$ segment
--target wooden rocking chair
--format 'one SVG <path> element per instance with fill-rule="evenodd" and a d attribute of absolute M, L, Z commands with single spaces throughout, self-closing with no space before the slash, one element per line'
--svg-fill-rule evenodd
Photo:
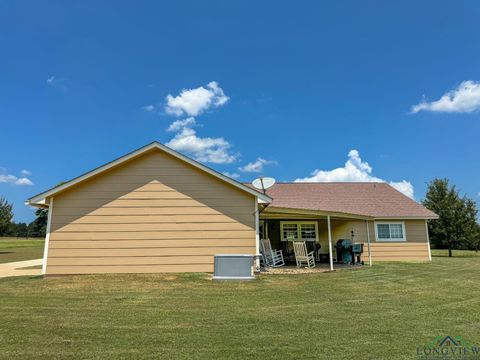
<path fill-rule="evenodd" d="M 316 266 L 315 261 L 314 255 L 314 251 L 307 253 L 306 243 L 302 241 L 295 241 L 297 242 L 293 242 L 293 245 L 295 256 L 297 267 L 301 267 L 303 263 L 304 264 L 305 264 L 307 268 L 312 268 Z"/>
<path fill-rule="evenodd" d="M 282 250 L 278 250 L 272 249 L 271 244 L 269 239 L 264 239 L 260 240 L 260 249 L 265 261 L 265 265 L 267 266 L 276 267 L 284 266 L 285 264 Z"/>

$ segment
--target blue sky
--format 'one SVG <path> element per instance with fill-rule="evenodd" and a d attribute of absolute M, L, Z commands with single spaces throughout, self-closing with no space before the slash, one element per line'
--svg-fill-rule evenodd
<path fill-rule="evenodd" d="M 275 1 L 202 2 L 110 1 L 49 1 L 1 1 L 0 7 L 0 134 L 2 149 L 0 156 L 0 195 L 13 202 L 16 221 L 32 221 L 34 211 L 23 204 L 24 199 L 155 140 L 168 144 L 246 182 L 260 174 L 286 181 L 305 179 L 312 181 L 379 179 L 392 182 L 421 201 L 428 181 L 436 177 L 447 177 L 473 199 L 479 200 L 480 184 L 479 138 L 480 130 L 480 53 L 479 2 L 469 1 L 404 1 L 393 4 L 382 1 L 281 2 Z M 175 131 L 166 131 L 174 121 L 190 119 L 175 126 Z"/>

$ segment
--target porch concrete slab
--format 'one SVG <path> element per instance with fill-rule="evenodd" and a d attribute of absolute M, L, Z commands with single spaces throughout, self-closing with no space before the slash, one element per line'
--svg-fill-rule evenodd
<path fill-rule="evenodd" d="M 313 268 L 307 268 L 303 267 L 299 268 L 295 266 L 288 266 L 290 265 L 274 268 L 270 267 L 260 273 L 263 274 L 271 275 L 280 274 L 300 274 L 319 273 L 330 272 L 330 268 L 329 264 L 318 264 Z M 357 265 L 339 264 L 334 264 L 334 270 L 347 269 L 358 269 L 367 268 L 364 266 Z"/>
<path fill-rule="evenodd" d="M 22 269 L 22 268 L 42 265 L 43 259 L 33 259 L 35 260 L 30 260 L 14 262 L 0 264 L 0 278 L 5 277 L 15 276 L 36 275 L 41 275 L 41 269 Z"/>

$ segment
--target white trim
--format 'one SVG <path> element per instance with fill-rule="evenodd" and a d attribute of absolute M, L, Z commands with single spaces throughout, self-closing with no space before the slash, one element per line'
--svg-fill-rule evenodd
<path fill-rule="evenodd" d="M 431 262 L 432 260 L 431 250 L 429 236 L 428 223 L 426 219 L 425 222 L 426 234 L 428 250 L 429 261 Z"/>
<path fill-rule="evenodd" d="M 330 270 L 331 271 L 333 271 L 333 253 L 332 244 L 331 225 L 330 216 L 327 216 L 328 237 L 329 252 Z"/>
<path fill-rule="evenodd" d="M 405 223 L 402 221 L 375 221 L 374 224 L 375 236 L 376 242 L 405 242 L 407 241 L 407 237 L 405 229 Z M 402 228 L 403 238 L 401 238 L 379 239 L 378 234 L 378 230 L 377 226 L 380 224 L 390 224 L 388 225 L 398 224 L 402 225 Z"/>
<path fill-rule="evenodd" d="M 290 221 L 281 221 L 280 224 L 280 237 L 282 242 L 287 242 L 291 240 L 288 240 L 283 238 L 283 226 L 286 224 L 296 224 L 297 226 L 297 232 L 300 238 L 301 234 L 301 225 L 304 224 L 314 224 L 315 226 L 315 239 L 307 239 L 299 238 L 291 241 L 301 241 L 319 242 L 318 223 L 318 221 L 298 221 L 292 220 Z"/>
<path fill-rule="evenodd" d="M 53 196 L 50 200 L 50 205 L 48 209 L 47 222 L 46 233 L 44 247 L 44 251 L 42 265 L 42 274 L 44 275 L 46 274 L 48 255 L 49 245 L 49 241 L 51 229 L 51 222 L 53 210 L 53 204 L 54 200 Z"/>
<path fill-rule="evenodd" d="M 259 225 L 259 211 L 257 197 L 255 200 L 255 213 L 254 211 L 255 217 L 255 230 L 256 236 L 255 234 L 256 241 L 255 239 L 256 252 L 255 252 L 258 256 L 260 253 L 260 246 Z M 255 266 L 258 272 L 259 269 L 260 271 L 260 259 L 257 255 L 255 262 Z"/>
<path fill-rule="evenodd" d="M 368 246 L 368 250 L 369 266 L 372 266 L 372 262 L 371 247 L 370 235 L 368 219 L 364 222 L 366 223 L 367 241 Z"/>
<path fill-rule="evenodd" d="M 70 187 L 98 174 L 121 164 L 150 150 L 158 149 L 197 168 L 201 169 L 209 174 L 222 180 L 240 189 L 257 197 L 259 202 L 269 203 L 273 200 L 269 196 L 264 194 L 222 174 L 188 157 L 177 152 L 158 142 L 153 142 L 119 158 L 95 169 L 71 180 L 61 185 L 48 190 L 33 197 L 27 200 L 28 205 L 38 205 L 45 201 L 45 198 L 50 197 Z"/>

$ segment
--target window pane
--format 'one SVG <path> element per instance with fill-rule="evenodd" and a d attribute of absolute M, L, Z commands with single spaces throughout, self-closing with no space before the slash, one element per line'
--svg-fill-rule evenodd
<path fill-rule="evenodd" d="M 377 224 L 377 228 L 378 238 L 381 239 L 390 239 L 390 228 L 389 224 Z"/>
<path fill-rule="evenodd" d="M 390 237 L 394 239 L 403 239 L 403 228 L 401 224 L 390 224 Z"/>
<path fill-rule="evenodd" d="M 283 224 L 283 239 L 289 241 L 298 240 L 298 231 L 297 224 Z"/>
<path fill-rule="evenodd" d="M 303 240 L 307 240 L 311 241 L 316 239 L 316 229 L 315 224 L 301 224 L 301 237 Z"/>

